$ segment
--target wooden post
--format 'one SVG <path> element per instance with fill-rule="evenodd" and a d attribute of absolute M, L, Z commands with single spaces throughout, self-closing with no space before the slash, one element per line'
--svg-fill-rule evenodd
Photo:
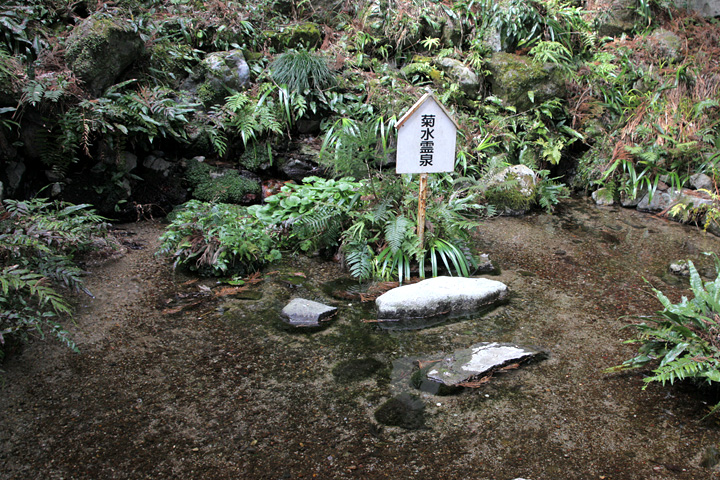
<path fill-rule="evenodd" d="M 426 208 L 427 186 L 428 173 L 421 173 L 419 180 L 419 190 L 417 230 L 420 248 L 424 248 L 424 236 L 425 222 Z"/>

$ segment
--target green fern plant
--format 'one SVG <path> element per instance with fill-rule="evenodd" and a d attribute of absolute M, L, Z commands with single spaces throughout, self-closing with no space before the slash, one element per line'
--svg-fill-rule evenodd
<path fill-rule="evenodd" d="M 663 384 L 689 379 L 709 384 L 720 384 L 720 259 L 712 253 L 718 275 L 714 281 L 703 281 L 692 262 L 688 262 L 690 273 L 690 285 L 695 298 L 689 299 L 683 296 L 679 303 L 674 304 L 659 290 L 653 289 L 664 308 L 657 317 L 649 319 L 651 323 L 644 322 L 632 325 L 638 332 L 638 338 L 625 343 L 639 344 L 638 355 L 609 370 L 614 371 L 643 367 L 651 363 L 655 365 L 651 375 L 644 379 L 646 384 L 643 389 L 653 382 L 659 382 Z M 719 403 L 713 407 L 713 412 L 720 408 Z"/>
<path fill-rule="evenodd" d="M 30 335 L 36 334 L 41 337 L 51 334 L 72 349 L 78 350 L 63 324 L 68 321 L 71 313 L 71 304 L 62 291 L 63 287 L 71 291 L 89 293 L 83 285 L 82 277 L 84 273 L 74 262 L 75 255 L 89 249 L 94 239 L 105 236 L 107 229 L 106 220 L 88 209 L 89 205 L 75 205 L 38 198 L 26 201 L 6 200 L 0 208 L 0 359 L 3 355 L 6 340 L 26 341 Z"/>

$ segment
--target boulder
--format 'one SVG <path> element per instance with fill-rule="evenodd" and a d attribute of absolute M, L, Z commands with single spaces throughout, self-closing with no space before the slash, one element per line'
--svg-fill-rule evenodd
<path fill-rule="evenodd" d="M 708 175 L 701 173 L 690 176 L 689 180 L 689 184 L 695 189 L 704 189 L 709 191 L 713 191 L 714 187 L 714 183 L 712 178 Z"/>
<path fill-rule="evenodd" d="M 460 61 L 447 57 L 439 60 L 437 64 L 445 73 L 451 81 L 458 84 L 462 92 L 470 99 L 475 99 L 480 91 L 481 83 L 479 78 L 472 69 L 468 67 Z"/>
<path fill-rule="evenodd" d="M 592 192 L 591 196 L 597 205 L 604 206 L 610 206 L 614 204 L 614 200 L 612 192 L 610 189 L 604 187 Z"/>
<path fill-rule="evenodd" d="M 493 373 L 511 365 L 515 368 L 517 364 L 529 361 L 537 357 L 544 357 L 545 353 L 537 349 L 508 343 L 482 342 L 465 349 L 459 350 L 437 361 L 427 362 L 428 366 L 421 370 L 425 379 L 450 388 L 468 386 L 478 386 L 488 380 L 482 380 Z"/>
<path fill-rule="evenodd" d="M 486 197 L 489 203 L 496 206 L 502 215 L 511 216 L 516 216 L 525 214 L 535 202 L 535 188 L 537 181 L 537 175 L 533 170 L 524 165 L 511 165 L 490 177 L 486 182 L 487 187 L 486 192 Z M 511 180 L 517 182 L 514 186 L 509 187 L 505 184 Z"/>
<path fill-rule="evenodd" d="M 562 95 L 563 83 L 559 69 L 551 63 L 541 64 L 534 62 L 531 58 L 509 53 L 499 52 L 492 55 L 488 63 L 488 68 L 491 73 L 490 81 L 493 94 L 502 99 L 506 105 L 513 106 L 520 112 L 548 100 Z"/>
<path fill-rule="evenodd" d="M 69 67 L 78 78 L 84 81 L 89 91 L 96 96 L 100 96 L 104 90 L 116 83 L 120 75 L 124 71 L 144 53 L 144 43 L 138 32 L 133 31 L 129 24 L 122 19 L 113 17 L 105 13 L 101 13 L 86 18 L 74 28 L 66 43 L 65 58 Z"/>
<path fill-rule="evenodd" d="M 297 327 L 316 327 L 320 325 L 320 322 L 329 320 L 337 312 L 337 308 L 325 305 L 321 303 L 310 300 L 299 298 L 295 298 L 282 309 L 281 316 L 290 324 Z"/>
<path fill-rule="evenodd" d="M 207 105 L 224 103 L 224 99 L 233 91 L 239 91 L 250 82 L 250 70 L 241 49 L 235 49 L 227 51 L 210 53 L 205 57 L 197 70 L 182 84 L 181 89 L 187 92 L 192 96 Z"/>
<path fill-rule="evenodd" d="M 645 212 L 661 212 L 669 209 L 678 204 L 683 204 L 690 208 L 695 208 L 707 205 L 711 205 L 713 202 L 712 198 L 707 193 L 700 191 L 683 188 L 678 190 L 668 188 L 664 190 L 658 189 L 650 200 L 649 193 L 645 195 L 638 205 L 637 210 Z"/>
<path fill-rule="evenodd" d="M 687 0 L 687 2 L 683 2 L 682 5 L 687 7 L 688 9 L 696 12 L 704 17 L 711 18 L 720 16 L 720 0 Z"/>
<path fill-rule="evenodd" d="M 648 212 L 659 212 L 667 210 L 679 200 L 681 195 L 679 191 L 671 189 L 664 191 L 656 190 L 652 196 L 651 196 L 649 192 L 641 199 L 637 206 L 637 211 Z"/>
<path fill-rule="evenodd" d="M 483 278 L 470 278 L 443 276 L 425 280 L 415 284 L 398 287 L 387 292 L 376 299 L 376 303 L 379 319 L 398 319 L 406 317 L 428 317 L 445 314 L 457 314 L 470 313 L 501 300 L 507 295 L 508 290 L 506 285 L 500 282 Z"/>
<path fill-rule="evenodd" d="M 632 32 L 636 22 L 639 18 L 637 11 L 636 0 L 600 0 L 596 3 L 595 10 L 601 13 L 596 16 L 598 28 L 598 34 L 601 36 L 608 36 L 613 37 Z"/>
<path fill-rule="evenodd" d="M 316 163 L 310 160 L 296 156 L 291 157 L 281 157 L 278 159 L 278 168 L 286 178 L 300 182 L 306 177 L 320 174 L 320 169 Z"/>
<path fill-rule="evenodd" d="M 659 59 L 672 63 L 680 61 L 683 42 L 679 36 L 668 30 L 660 28 L 647 37 L 647 48 Z"/>

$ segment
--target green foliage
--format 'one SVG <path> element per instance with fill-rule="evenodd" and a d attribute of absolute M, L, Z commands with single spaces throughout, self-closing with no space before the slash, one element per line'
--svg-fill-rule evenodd
<path fill-rule="evenodd" d="M 611 369 L 612 371 L 643 367 L 651 363 L 655 365 L 652 375 L 643 380 L 647 383 L 656 382 L 673 384 L 677 380 L 690 379 L 709 384 L 720 383 L 720 259 L 713 253 L 718 277 L 713 281 L 703 281 L 692 262 L 688 262 L 690 273 L 690 283 L 694 298 L 689 300 L 684 296 L 679 303 L 674 304 L 659 290 L 653 289 L 664 308 L 651 322 L 630 325 L 638 331 L 638 339 L 627 342 L 639 344 L 638 355 Z M 720 408 L 720 402 L 712 410 Z"/>
<path fill-rule="evenodd" d="M 287 183 L 283 186 L 278 194 L 265 198 L 265 205 L 253 205 L 247 210 L 266 225 L 270 225 L 283 230 L 282 245 L 288 248 L 297 248 L 306 252 L 312 252 L 324 248 L 336 246 L 349 213 L 359 198 L 358 191 L 361 185 L 349 176 L 338 180 L 306 177 L 301 185 Z"/>
<path fill-rule="evenodd" d="M 395 116 L 385 120 L 381 115 L 367 122 L 358 121 L 344 117 L 336 121 L 326 132 L 320 155 L 320 161 L 331 168 L 336 176 L 351 176 L 357 178 L 365 177 L 382 165 L 392 153 L 390 146 L 390 133 L 393 129 L 396 122 Z"/>
<path fill-rule="evenodd" d="M 183 205 L 161 237 L 161 244 L 159 254 L 172 257 L 175 267 L 183 266 L 204 275 L 212 275 L 221 276 L 236 273 L 241 274 L 257 270 L 262 266 L 281 257 L 280 251 L 274 248 L 276 241 L 261 222 L 244 207 L 227 204 L 206 203 L 192 200 Z"/>
<path fill-rule="evenodd" d="M 351 213 L 353 223 L 343 232 L 341 249 L 351 274 L 359 280 L 398 278 L 400 282 L 411 276 L 413 264 L 417 265 L 418 275 L 424 278 L 426 261 L 430 261 L 432 276 L 438 275 L 438 266 L 441 260 L 449 274 L 469 275 L 475 263 L 474 257 L 467 247 L 470 231 L 478 225 L 469 216 L 482 208 L 475 201 L 476 196 L 460 189 L 447 198 L 435 197 L 429 199 L 426 211 L 426 226 L 424 242 L 420 244 L 416 231 L 417 195 L 417 184 L 396 179 L 390 180 L 386 179 L 373 185 L 370 181 L 365 181 L 365 190 L 370 194 L 364 205 Z M 444 187 L 442 181 L 434 179 L 428 190 L 438 192 Z"/>
<path fill-rule="evenodd" d="M 62 325 L 70 319 L 71 308 L 69 302 L 59 289 L 64 288 L 77 292 L 84 291 L 82 276 L 83 272 L 73 261 L 76 254 L 90 249 L 94 239 L 105 236 L 107 228 L 106 220 L 97 215 L 85 205 L 74 205 L 38 198 L 27 201 L 5 200 L 0 210 L 0 359 L 3 354 L 3 346 L 8 338 L 25 342 L 32 333 L 42 337 L 49 333 L 77 352 L 75 344 Z"/>
<path fill-rule="evenodd" d="M 304 93 L 311 90 L 320 91 L 334 83 L 332 74 L 325 59 L 319 55 L 306 50 L 289 50 L 278 56 L 270 65 L 271 76 L 277 84 L 284 85 L 292 92 Z"/>
<path fill-rule="evenodd" d="M 214 169 L 208 164 L 194 160 L 190 160 L 186 172 L 186 179 L 193 188 L 193 196 L 200 201 L 239 204 L 247 201 L 246 194 L 260 194 L 260 186 L 257 182 L 241 176 L 239 172 L 234 170 L 225 171 L 221 174 L 213 175 Z"/>
<path fill-rule="evenodd" d="M 220 156 L 224 156 L 227 150 L 228 136 L 232 138 L 239 136 L 245 146 L 252 146 L 266 135 L 283 133 L 283 127 L 290 124 L 292 114 L 290 104 L 286 105 L 287 109 L 283 109 L 281 88 L 266 84 L 262 84 L 258 98 L 250 96 L 246 93 L 236 93 L 227 97 L 224 105 L 219 108 L 214 108 L 210 115 L 215 126 L 209 130 L 214 148 Z M 275 99 L 272 94 L 278 94 L 279 98 Z"/>

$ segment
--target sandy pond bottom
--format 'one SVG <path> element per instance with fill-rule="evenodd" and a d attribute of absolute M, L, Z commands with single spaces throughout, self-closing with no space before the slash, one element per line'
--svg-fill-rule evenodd
<path fill-rule="evenodd" d="M 555 479 L 719 479 L 720 421 L 705 416 L 718 394 L 684 385 L 642 388 L 644 372 L 606 374 L 603 370 L 632 356 L 634 347 L 621 343 L 632 336 L 627 316 L 649 314 L 660 308 L 646 280 L 676 301 L 688 286 L 665 273 L 671 260 L 690 258 L 705 271 L 712 265 L 702 251 L 718 251 L 719 238 L 633 211 L 600 208 L 574 200 L 554 214 L 486 220 L 477 233 L 479 248 L 489 253 L 502 272 L 492 278 L 506 283 L 511 291 L 509 302 L 481 315 L 448 321 L 420 329 L 385 328 L 362 320 L 373 319 L 373 310 L 354 301 L 331 298 L 323 286 L 346 276 L 336 264 L 297 257 L 266 271 L 262 281 L 238 297 L 211 298 L 201 287 L 214 286 L 206 281 L 192 283 L 152 256 L 161 224 L 122 225 L 130 248 L 124 256 L 92 266 L 88 283 L 96 299 L 82 298 L 74 332 L 82 353 L 74 355 L 53 342 L 35 342 L 5 363 L 0 399 L 0 479 L 279 479 L 292 478 Z M 488 384 L 450 396 L 439 396 L 411 387 L 413 360 L 463 348 L 484 341 L 513 342 L 541 347 L 550 352 L 546 360 L 495 376 Z M 324 329 L 298 332 L 287 329 L 277 314 L 296 295 L 340 307 L 337 317 Z M 403 427 L 382 425 L 377 419 L 404 417 L 404 408 L 417 414 Z M 198 302 L 177 314 L 177 307 Z"/>

